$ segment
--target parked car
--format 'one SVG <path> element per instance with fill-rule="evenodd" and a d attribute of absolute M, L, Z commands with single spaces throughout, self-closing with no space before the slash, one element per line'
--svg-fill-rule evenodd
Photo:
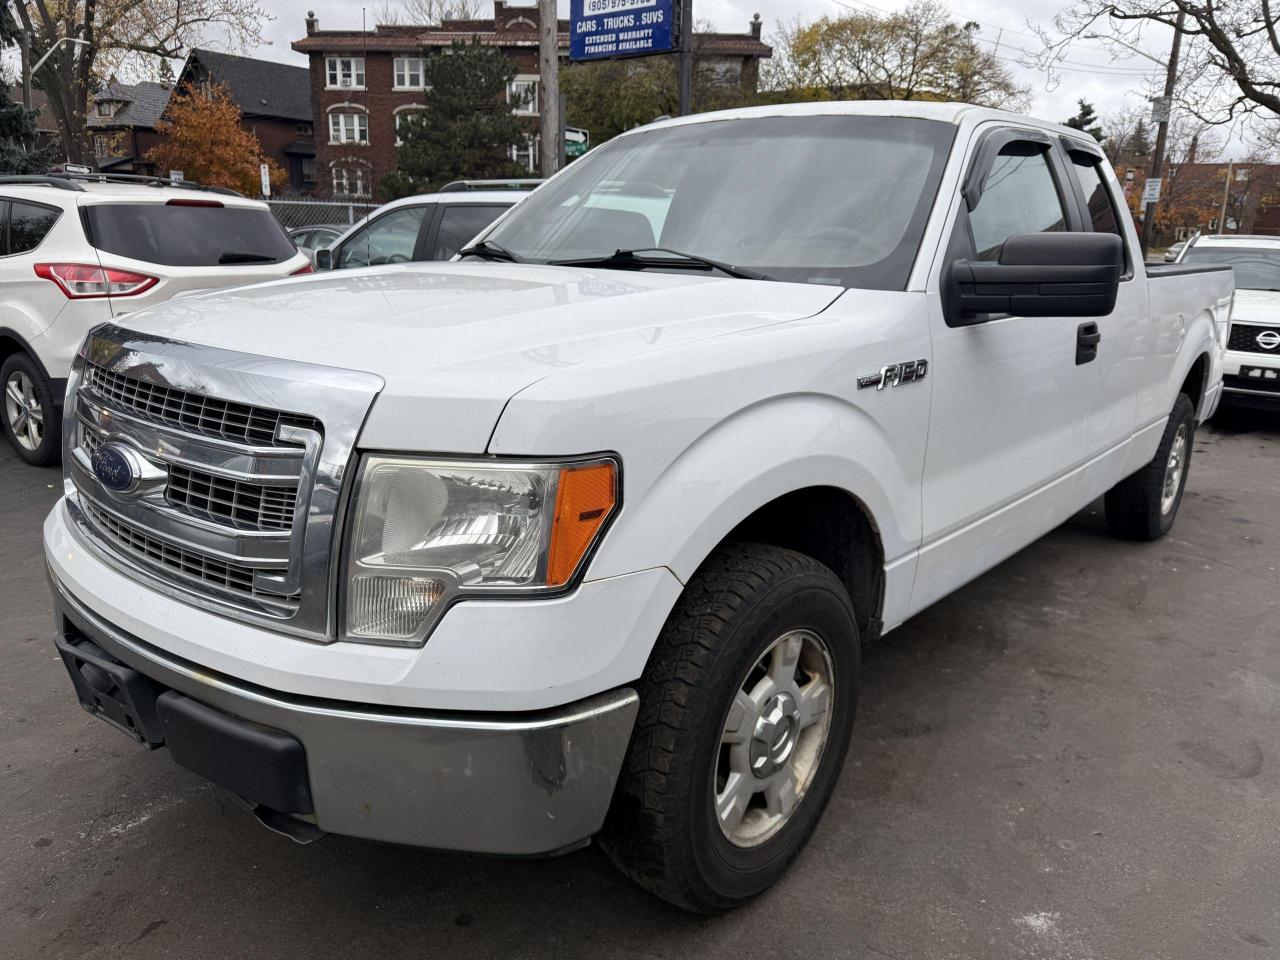
<path fill-rule="evenodd" d="M 62 398 L 74 353 L 94 324 L 119 318 L 182 294 L 280 278 L 309 271 L 311 265 L 294 247 L 265 204 L 230 191 L 140 177 L 64 174 L 47 176 L 0 176 L 0 217 L 6 225 L 0 269 L 0 382 L 3 386 L 3 431 L 21 458 L 37 466 L 55 461 L 60 453 Z"/>
<path fill-rule="evenodd" d="M 435 848 L 512 855 L 555 854 L 596 838 L 629 876 L 679 907 L 712 913 L 739 905 L 778 880 L 814 830 L 844 766 L 859 689 L 859 649 L 1105 496 L 1107 525 L 1120 537 L 1152 541 L 1172 529 L 1186 485 L 1196 427 L 1219 402 L 1222 351 L 1215 327 L 1232 300 L 1227 268 L 1144 264 L 1122 191 L 1097 143 L 1087 133 L 1005 112 L 950 103 L 864 101 L 765 107 L 682 118 L 630 131 L 591 151 L 525 200 L 450 262 L 317 275 L 163 307 L 94 331 L 71 377 L 77 424 L 66 434 L 67 493 L 46 519 L 44 540 L 59 622 L 57 644 L 82 703 L 97 716 L 243 798 L 270 827 L 307 841 L 324 831 Z"/>
<path fill-rule="evenodd" d="M 470 240 L 523 198 L 537 181 L 517 181 L 519 188 L 506 187 L 507 181 L 460 181 L 461 187 L 436 193 L 411 196 L 383 205 L 332 243 L 328 250 L 316 250 L 316 265 L 319 270 L 342 269 L 419 261 L 441 261 L 451 259 Z"/>
<path fill-rule="evenodd" d="M 1188 245 L 1179 261 L 1189 267 L 1228 265 L 1233 269 L 1236 290 L 1229 328 L 1224 324 L 1221 332 L 1226 349 L 1224 361 L 1224 398 L 1235 405 L 1280 409 L 1280 237 L 1240 235 L 1200 236 Z"/>
<path fill-rule="evenodd" d="M 327 248 L 347 230 L 347 225 L 329 224 L 314 224 L 289 230 L 289 235 L 299 250 L 307 256 L 314 263 L 316 250 Z"/>

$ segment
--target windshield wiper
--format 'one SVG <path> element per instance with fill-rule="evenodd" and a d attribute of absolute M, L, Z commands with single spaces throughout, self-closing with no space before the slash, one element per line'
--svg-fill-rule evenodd
<path fill-rule="evenodd" d="M 272 255 L 241 251 L 229 251 L 222 254 L 217 262 L 221 265 L 278 262 L 278 258 Z"/>
<path fill-rule="evenodd" d="M 648 267 L 703 267 L 717 270 L 731 277 L 754 280 L 773 280 L 768 275 L 698 255 L 663 247 L 649 247 L 647 248 L 619 249 L 609 256 L 549 261 L 550 265 L 565 266 L 587 266 L 641 269 Z M 668 255 L 661 257 L 640 257 L 641 253 L 659 253 Z"/>
<path fill-rule="evenodd" d="M 474 256 L 488 260 L 517 263 L 525 262 L 522 258 L 495 241 L 483 240 L 459 251 L 459 257 Z"/>

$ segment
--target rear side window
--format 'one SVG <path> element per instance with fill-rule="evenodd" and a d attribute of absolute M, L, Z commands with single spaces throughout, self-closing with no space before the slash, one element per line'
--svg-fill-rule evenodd
<path fill-rule="evenodd" d="M 91 243 L 101 251 L 155 264 L 174 266 L 227 266 L 282 262 L 295 255 L 295 246 L 270 211 L 252 208 L 145 203 L 94 204 L 86 208 Z"/>
<path fill-rule="evenodd" d="M 8 247 L 8 254 L 18 254 L 35 249 L 43 240 L 60 216 L 60 211 L 49 207 L 17 201 L 12 201 L 9 205 L 10 209 Z"/>
<path fill-rule="evenodd" d="M 979 204 L 969 215 L 977 257 L 982 260 L 998 260 L 1005 239 L 1011 236 L 1028 233 L 1062 231 L 1066 229 L 1064 208 L 1044 150 L 1028 144 L 1013 143 L 1004 148 L 996 158 L 986 179 Z"/>
<path fill-rule="evenodd" d="M 1087 203 L 1089 221 L 1093 232 L 1107 232 L 1122 236 L 1116 210 L 1097 163 L 1088 159 L 1072 155 L 1072 167 L 1078 180 Z"/>
<path fill-rule="evenodd" d="M 438 261 L 450 259 L 508 208 L 499 206 L 455 205 L 444 209 L 431 259 Z"/>

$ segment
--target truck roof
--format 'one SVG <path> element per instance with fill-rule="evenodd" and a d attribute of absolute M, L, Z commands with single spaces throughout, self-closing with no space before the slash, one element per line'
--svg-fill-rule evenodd
<path fill-rule="evenodd" d="M 963 122 L 1001 121 L 1042 129 L 1057 134 L 1094 142 L 1091 136 L 1076 129 L 1009 111 L 956 102 L 945 102 L 894 100 L 862 100 L 858 101 L 825 101 L 759 106 L 713 112 L 663 120 L 637 128 L 629 133 L 651 129 L 655 126 L 666 126 L 722 120 L 773 117 L 840 115 L 858 115 L 880 117 L 900 117 L 926 119 L 957 125 Z"/>

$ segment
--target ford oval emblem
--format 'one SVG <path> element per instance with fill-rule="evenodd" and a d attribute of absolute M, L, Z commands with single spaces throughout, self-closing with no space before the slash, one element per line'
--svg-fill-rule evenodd
<path fill-rule="evenodd" d="M 115 443 L 109 443 L 96 448 L 91 457 L 91 463 L 94 475 L 106 489 L 119 493 L 128 492 L 136 486 L 140 478 L 134 468 L 132 459 L 123 447 Z"/>

